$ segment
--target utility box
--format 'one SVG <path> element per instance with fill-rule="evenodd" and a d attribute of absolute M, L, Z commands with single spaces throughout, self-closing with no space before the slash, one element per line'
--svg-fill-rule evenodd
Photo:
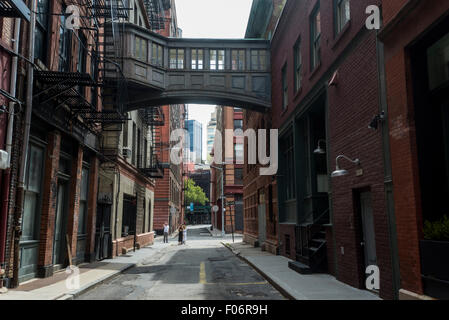
<path fill-rule="evenodd" d="M 9 156 L 7 152 L 3 150 L 0 150 L 0 169 L 3 170 L 7 169 L 9 168 L 8 164 L 8 160 Z"/>

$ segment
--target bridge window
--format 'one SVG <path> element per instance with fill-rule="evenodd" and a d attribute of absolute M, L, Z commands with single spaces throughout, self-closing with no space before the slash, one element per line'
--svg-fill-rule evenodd
<path fill-rule="evenodd" d="M 321 27 L 320 8 L 318 3 L 317 7 L 312 14 L 310 22 L 311 24 L 311 70 L 313 70 L 319 65 L 320 61 L 321 50 L 320 45 L 321 31 Z"/>
<path fill-rule="evenodd" d="M 136 59 L 143 61 L 147 61 L 147 40 L 144 39 L 136 36 L 135 43 L 135 55 Z"/>
<path fill-rule="evenodd" d="M 257 71 L 261 71 L 266 70 L 267 62 L 267 54 L 266 50 L 252 50 L 251 53 L 251 69 Z"/>
<path fill-rule="evenodd" d="M 203 49 L 192 49 L 192 69 L 195 70 L 202 70 L 203 68 L 204 58 Z"/>
<path fill-rule="evenodd" d="M 225 60 L 225 51 L 223 50 L 210 50 L 210 70 L 224 70 Z"/>
<path fill-rule="evenodd" d="M 245 68 L 245 50 L 233 50 L 231 51 L 232 61 L 232 70 L 244 70 Z"/>
<path fill-rule="evenodd" d="M 184 69 L 184 59 L 185 61 L 184 54 L 184 49 L 180 49 L 178 48 L 176 49 L 170 49 L 170 69 Z"/>
<path fill-rule="evenodd" d="M 288 103 L 288 90 L 287 71 L 287 64 L 285 64 L 282 70 L 282 78 L 283 96 L 282 105 L 284 111 L 287 107 Z"/>
<path fill-rule="evenodd" d="M 152 43 L 152 60 L 151 60 L 153 65 L 160 66 L 160 67 L 163 66 L 163 50 L 162 46 L 155 43 Z"/>
<path fill-rule="evenodd" d="M 295 68 L 294 72 L 295 76 L 295 89 L 296 93 L 301 87 L 302 79 L 302 63 L 301 46 L 301 42 L 299 38 L 294 48 L 294 58 Z"/>

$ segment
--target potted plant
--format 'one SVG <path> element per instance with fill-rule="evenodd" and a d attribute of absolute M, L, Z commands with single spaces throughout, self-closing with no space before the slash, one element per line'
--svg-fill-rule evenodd
<path fill-rule="evenodd" d="M 429 289 L 433 291 L 430 287 L 444 287 L 448 286 L 445 290 L 449 290 L 449 216 L 445 214 L 440 220 L 434 221 L 425 221 L 423 231 L 425 239 L 420 241 L 421 263 L 422 274 L 424 277 L 425 286 Z"/>

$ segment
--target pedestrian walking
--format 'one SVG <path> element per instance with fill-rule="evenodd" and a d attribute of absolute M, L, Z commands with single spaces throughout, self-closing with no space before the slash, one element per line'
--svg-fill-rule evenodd
<path fill-rule="evenodd" d="M 169 227 L 167 222 L 165 222 L 164 225 L 164 238 L 163 242 L 166 243 L 168 243 L 168 237 L 169 231 Z"/>
<path fill-rule="evenodd" d="M 183 224 L 183 244 L 186 244 L 187 234 L 187 229 L 185 224 Z"/>
<path fill-rule="evenodd" d="M 183 241 L 183 228 L 181 224 L 178 229 L 178 245 L 181 245 Z"/>

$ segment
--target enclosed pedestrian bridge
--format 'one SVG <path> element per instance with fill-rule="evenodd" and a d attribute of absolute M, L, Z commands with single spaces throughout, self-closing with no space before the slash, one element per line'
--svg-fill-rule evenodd
<path fill-rule="evenodd" d="M 123 111 L 128 111 L 155 106 L 191 103 L 225 105 L 251 109 L 263 112 L 271 107 L 271 78 L 269 41 L 250 39 L 196 39 L 168 38 L 131 23 L 124 23 L 120 28 L 120 38 L 121 46 L 117 49 L 113 27 L 107 28 L 105 41 L 106 55 L 116 64 L 108 63 L 105 72 L 106 78 L 113 79 L 117 77 L 117 66 L 119 66 L 127 84 L 128 100 Z"/>

